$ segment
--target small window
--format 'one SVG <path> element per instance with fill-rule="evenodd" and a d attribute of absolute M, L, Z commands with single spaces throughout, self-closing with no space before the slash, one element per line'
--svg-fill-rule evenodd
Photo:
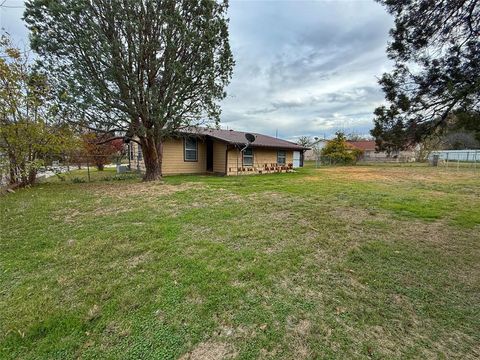
<path fill-rule="evenodd" d="M 140 146 L 137 146 L 138 151 L 138 155 L 137 156 L 139 161 L 143 160 L 143 155 L 142 150 Z"/>
<path fill-rule="evenodd" d="M 253 166 L 253 150 L 252 148 L 248 148 L 244 150 L 243 155 L 243 165 L 246 166 Z"/>
<path fill-rule="evenodd" d="M 198 157 L 197 155 L 198 151 L 197 140 L 196 138 L 186 138 L 184 142 L 184 161 L 197 161 Z"/>
<path fill-rule="evenodd" d="M 285 165 L 286 163 L 286 151 L 278 151 L 277 154 L 277 163 L 280 165 Z"/>

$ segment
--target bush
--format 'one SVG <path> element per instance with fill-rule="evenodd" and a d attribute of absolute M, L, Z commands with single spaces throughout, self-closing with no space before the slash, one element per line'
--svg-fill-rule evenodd
<path fill-rule="evenodd" d="M 72 183 L 85 183 L 86 181 L 85 179 L 77 177 L 75 177 L 71 179 Z"/>
<path fill-rule="evenodd" d="M 322 149 L 321 154 L 322 163 L 327 164 L 340 164 L 344 165 L 355 164 L 362 155 L 363 151 L 352 147 L 346 140 L 345 135 L 341 132 L 337 132 L 335 139 L 328 142 L 326 146 Z"/>
<path fill-rule="evenodd" d="M 62 182 L 66 180 L 64 175 L 63 174 L 59 172 L 56 172 L 54 173 L 57 178 L 61 181 L 62 181 Z"/>
<path fill-rule="evenodd" d="M 125 174 L 117 174 L 113 176 L 108 176 L 103 178 L 103 181 L 122 181 L 126 180 L 137 179 L 138 178 L 138 174 L 134 173 L 129 173 Z"/>

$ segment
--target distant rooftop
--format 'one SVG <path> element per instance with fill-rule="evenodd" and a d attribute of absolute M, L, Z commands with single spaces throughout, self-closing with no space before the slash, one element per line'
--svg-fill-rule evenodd
<path fill-rule="evenodd" d="M 375 141 L 373 140 L 364 140 L 362 141 L 347 141 L 349 144 L 356 148 L 365 151 L 369 150 L 368 151 L 372 150 L 375 151 L 376 147 Z"/>

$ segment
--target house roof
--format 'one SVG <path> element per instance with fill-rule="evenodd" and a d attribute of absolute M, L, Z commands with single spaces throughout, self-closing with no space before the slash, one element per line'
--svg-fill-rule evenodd
<path fill-rule="evenodd" d="M 208 136 L 226 142 L 230 144 L 243 146 L 247 143 L 245 136 L 246 132 L 227 130 L 204 128 L 197 128 L 186 131 L 184 133 Z M 257 133 L 251 133 L 256 137 L 255 141 L 250 145 L 253 147 L 257 147 L 276 148 L 294 150 L 305 150 L 307 148 L 292 142 Z"/>
<path fill-rule="evenodd" d="M 374 140 L 365 140 L 363 141 L 348 141 L 349 144 L 356 148 L 364 151 L 369 150 L 373 150 L 373 152 L 376 148 L 376 145 Z"/>

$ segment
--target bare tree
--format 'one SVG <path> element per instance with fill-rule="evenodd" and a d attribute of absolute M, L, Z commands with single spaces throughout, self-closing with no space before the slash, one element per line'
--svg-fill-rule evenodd
<path fill-rule="evenodd" d="M 297 144 L 301 145 L 305 147 L 307 147 L 311 145 L 312 144 L 312 140 L 310 136 L 300 136 L 297 141 Z"/>

